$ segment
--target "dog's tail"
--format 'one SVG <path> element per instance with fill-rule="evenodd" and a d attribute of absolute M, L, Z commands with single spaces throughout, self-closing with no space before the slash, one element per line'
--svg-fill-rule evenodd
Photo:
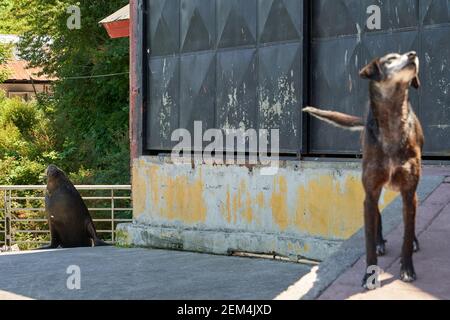
<path fill-rule="evenodd" d="M 316 108 L 312 107 L 307 107 L 303 109 L 303 112 L 306 112 L 315 117 L 321 120 L 331 124 L 337 127 L 353 131 L 364 131 L 365 124 L 362 118 L 357 117 L 345 114 L 339 112 L 320 110 Z"/>

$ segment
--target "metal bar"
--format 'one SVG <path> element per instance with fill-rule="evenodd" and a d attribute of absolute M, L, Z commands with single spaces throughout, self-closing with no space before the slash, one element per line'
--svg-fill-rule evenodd
<path fill-rule="evenodd" d="M 75 185 L 76 190 L 112 190 L 110 189 L 117 190 L 131 190 L 131 185 L 79 185 Z M 26 185 L 8 186 L 4 185 L 0 185 L 0 190 L 13 190 L 17 191 L 18 190 L 22 191 L 25 190 L 45 190 L 47 186 L 43 185 L 32 185 L 28 186 Z"/>
<path fill-rule="evenodd" d="M 7 205 L 6 203 L 7 195 L 6 197 L 7 191 L 5 190 L 3 190 L 4 196 L 4 201 L 3 216 L 2 221 L 3 219 L 4 235 L 4 239 L 2 242 L 6 247 L 7 241 L 7 237 L 8 233 L 7 229 L 6 218 Z"/>
<path fill-rule="evenodd" d="M 113 209 L 115 211 L 130 211 L 133 209 L 131 208 L 90 208 L 87 210 L 92 211 L 111 211 Z"/>
<path fill-rule="evenodd" d="M 133 209 L 131 208 L 88 208 L 89 211 L 111 211 L 112 209 L 115 211 L 130 211 Z M 45 208 L 11 208 L 11 212 L 29 211 L 33 211 L 44 212 L 45 210 Z"/>
<path fill-rule="evenodd" d="M 30 222 L 47 222 L 47 219 L 24 219 L 14 218 L 10 220 L 13 222 L 23 222 L 21 223 Z M 114 219 L 115 222 L 132 222 L 132 219 Z M 112 220 L 110 219 L 93 219 L 94 222 L 109 222 Z"/>
<path fill-rule="evenodd" d="M 29 196 L 19 196 L 20 192 L 27 191 L 34 191 L 40 194 L 46 190 L 46 186 L 0 186 L 0 192 L 3 192 L 4 207 L 0 208 L 0 212 L 3 212 L 3 216 L 0 220 L 0 232 L 4 234 L 5 241 L 0 241 L 0 243 L 10 249 L 13 244 L 23 245 L 27 244 L 34 245 L 49 243 L 48 241 L 34 240 L 17 240 L 17 235 L 25 234 L 36 235 L 45 235 L 50 233 L 46 226 L 47 222 L 47 218 L 28 218 L 22 219 L 16 216 L 19 211 L 25 214 L 34 212 L 36 213 L 45 212 L 44 203 L 45 197 L 32 194 Z M 91 196 L 83 197 L 84 200 L 101 200 L 110 200 L 110 206 L 105 208 L 100 207 L 88 209 L 92 212 L 98 212 L 109 211 L 111 214 L 110 218 L 93 219 L 94 222 L 102 222 L 111 224 L 109 230 L 98 230 L 97 232 L 111 235 L 111 241 L 106 242 L 114 243 L 116 239 L 115 234 L 115 230 L 116 223 L 132 222 L 132 219 L 115 219 L 115 213 L 121 211 L 128 212 L 132 212 L 132 207 L 122 208 L 117 207 L 116 200 L 123 200 L 130 204 L 133 197 L 127 195 L 117 196 L 114 191 L 127 191 L 131 192 L 131 186 L 127 185 L 121 186 L 108 186 L 104 185 L 96 186 L 81 185 L 75 187 L 79 190 L 90 191 L 110 191 L 109 195 L 101 196 Z M 26 207 L 29 201 L 41 201 L 38 206 L 42 204 L 42 207 Z M 43 227 L 43 229 L 34 229 L 29 227 L 31 223 L 38 224 L 39 228 Z M 24 207 L 13 207 L 19 205 L 20 201 Z M 24 229 L 16 229 L 16 227 L 21 227 Z"/>
<path fill-rule="evenodd" d="M 12 218 L 11 221 L 14 222 L 47 222 L 47 219 L 41 218 L 43 219 L 24 219 L 16 218 Z"/>
<path fill-rule="evenodd" d="M 113 244 L 114 242 L 114 218 L 115 214 L 114 209 L 114 190 L 111 189 L 111 237 Z"/>
<path fill-rule="evenodd" d="M 11 200 L 45 200 L 45 197 L 12 197 Z"/>
<path fill-rule="evenodd" d="M 6 212 L 5 217 L 5 227 L 6 231 L 5 242 L 6 247 L 9 248 L 11 247 L 12 238 L 11 221 L 11 204 L 10 200 L 11 196 L 11 191 L 10 189 L 6 191 L 8 195 L 5 201 Z"/>
<path fill-rule="evenodd" d="M 45 211 L 45 208 L 10 208 L 11 212 L 26 211 Z"/>
<path fill-rule="evenodd" d="M 18 233 L 31 233 L 44 234 L 48 234 L 51 232 L 48 230 L 15 230 L 16 235 Z"/>

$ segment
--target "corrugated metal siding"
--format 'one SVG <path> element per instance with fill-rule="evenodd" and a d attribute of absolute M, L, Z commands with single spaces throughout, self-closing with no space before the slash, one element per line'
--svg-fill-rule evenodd
<path fill-rule="evenodd" d="M 367 81 L 358 79 L 358 70 L 373 58 L 391 52 L 403 52 L 414 50 L 419 52 L 422 64 L 421 69 L 422 88 L 418 91 L 410 90 L 412 103 L 422 122 L 426 136 L 425 155 L 450 156 L 450 125 L 450 71 L 449 67 L 450 49 L 450 1 L 446 0 L 386 0 L 382 1 L 362 0 L 312 0 L 313 10 L 313 30 L 312 53 L 313 74 L 311 87 L 312 104 L 344 112 L 363 116 L 367 109 L 368 100 Z M 335 154 L 355 154 L 360 152 L 359 136 L 330 126 L 322 122 L 312 119 L 310 131 L 310 151 L 314 153 Z M 367 7 L 374 4 L 379 5 L 382 11 L 382 30 L 373 31 L 366 29 Z"/>
<path fill-rule="evenodd" d="M 298 154 L 301 138 L 302 79 L 303 75 L 302 59 L 303 47 L 303 1 L 292 0 L 147 0 L 148 14 L 147 42 L 149 49 L 148 62 L 150 79 L 148 83 L 149 103 L 147 111 L 147 150 L 169 150 L 173 145 L 170 140 L 171 134 L 176 128 L 186 128 L 193 132 L 194 121 L 203 121 L 203 131 L 210 128 L 229 129 L 280 129 L 282 153 Z"/>
<path fill-rule="evenodd" d="M 366 113 L 368 101 L 368 82 L 358 78 L 358 71 L 373 58 L 391 52 L 418 51 L 422 62 L 421 74 L 422 84 L 420 91 L 411 90 L 412 103 L 422 122 L 426 136 L 425 155 L 450 156 L 450 94 L 450 74 L 449 70 L 450 44 L 450 0 L 316 0 L 307 2 L 312 12 L 304 12 L 304 0 L 145 0 L 147 8 L 146 31 L 148 71 L 146 117 L 146 141 L 144 149 L 155 151 L 170 151 L 174 144 L 170 140 L 171 133 L 178 128 L 192 129 L 194 121 L 203 120 L 203 130 L 210 128 L 277 128 L 281 130 L 281 152 L 291 154 L 304 153 L 337 155 L 342 154 L 354 155 L 360 153 L 359 135 L 332 127 L 313 118 L 307 131 L 302 125 L 303 121 L 300 109 L 307 96 L 311 105 L 362 116 Z M 366 29 L 367 6 L 380 5 L 382 17 L 382 29 L 374 31 Z M 311 20 L 311 42 L 304 47 L 303 36 L 310 30 L 303 30 L 303 20 Z M 303 132 L 308 137 L 308 150 L 302 146 Z M 304 57 L 308 57 L 307 65 L 303 65 Z"/>

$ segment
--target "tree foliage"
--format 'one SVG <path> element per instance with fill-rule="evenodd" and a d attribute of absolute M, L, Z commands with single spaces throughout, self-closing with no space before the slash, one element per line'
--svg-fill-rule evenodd
<path fill-rule="evenodd" d="M 47 163 L 57 161 L 58 155 L 55 150 L 54 139 L 50 123 L 46 118 L 45 113 L 39 109 L 36 102 L 25 102 L 17 98 L 13 99 L 6 98 L 4 93 L 0 89 L 0 184 L 37 184 L 42 182 L 41 176 L 45 169 Z"/>
<path fill-rule="evenodd" d="M 45 119 L 52 136 L 56 159 L 40 158 L 53 161 L 77 178 L 79 183 L 129 183 L 128 106 L 128 96 L 129 44 L 128 39 L 110 39 L 103 27 L 98 24 L 100 20 L 127 4 L 128 0 L 80 0 L 77 4 L 81 10 L 81 30 L 69 30 L 66 23 L 69 16 L 66 9 L 75 3 L 70 0 L 9 0 L 8 14 L 11 19 L 20 23 L 17 29 L 21 35 L 19 50 L 22 57 L 34 66 L 43 68 L 44 72 L 59 79 L 55 84 L 53 97 L 40 96 L 39 103 L 33 107 L 39 109 L 39 117 Z M 26 134 L 29 124 L 33 129 L 36 124 L 30 122 L 28 111 L 16 105 L 14 110 L 22 114 L 22 117 L 12 114 L 7 123 L 16 126 L 20 134 Z M 112 76 L 96 77 L 96 75 L 120 74 Z"/>
<path fill-rule="evenodd" d="M 13 14 L 13 10 L 16 9 L 14 5 L 15 0 L 1 0 L 0 3 L 0 34 L 20 34 L 26 30 L 25 22 L 22 20 L 16 20 Z"/>
<path fill-rule="evenodd" d="M 0 83 L 4 82 L 7 79 L 9 71 L 1 67 L 3 65 L 4 65 L 9 58 L 11 54 L 11 49 L 8 45 L 2 44 L 0 44 L 0 79 Z"/>

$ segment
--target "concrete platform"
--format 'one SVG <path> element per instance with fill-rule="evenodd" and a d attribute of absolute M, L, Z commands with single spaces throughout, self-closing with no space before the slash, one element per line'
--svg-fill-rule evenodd
<path fill-rule="evenodd" d="M 317 299 L 322 300 L 365 299 L 369 300 L 386 299 L 405 300 L 422 299 L 450 299 L 450 178 L 450 167 L 426 167 L 418 189 L 418 193 L 420 204 L 417 217 L 416 232 L 422 249 L 413 257 L 418 280 L 410 284 L 405 284 L 399 280 L 400 266 L 400 258 L 403 235 L 402 202 L 400 197 L 383 211 L 383 228 L 385 237 L 387 241 L 387 254 L 379 259 L 379 266 L 385 271 L 381 276 L 381 288 L 373 291 L 365 291 L 361 286 L 362 277 L 365 271 L 365 247 L 364 230 L 362 229 L 341 245 L 337 252 L 322 262 L 318 267 L 314 267 L 309 273 L 293 284 L 276 298 L 280 300 Z"/>
<path fill-rule="evenodd" d="M 184 252 L 140 249 L 121 249 L 113 247 L 100 247 L 98 248 L 68 249 L 0 254 L 0 299 L 156 299 L 192 299 L 197 300 L 220 299 L 272 299 L 294 282 L 308 272 L 310 268 L 304 265 L 270 260 L 210 255 Z M 69 290 L 66 283 L 69 276 L 66 272 L 70 265 L 79 265 L 81 273 L 81 290 Z"/>
<path fill-rule="evenodd" d="M 421 250 L 414 257 L 414 264 L 418 279 L 412 283 L 404 283 L 399 280 L 401 246 L 403 239 L 403 223 L 387 236 L 387 255 L 379 259 L 379 266 L 385 271 L 380 277 L 382 288 L 371 291 L 365 291 L 359 286 L 365 267 L 365 257 L 360 258 L 357 263 L 338 278 L 318 299 L 323 300 L 338 300 L 342 299 L 359 300 L 383 300 L 387 299 L 402 300 L 423 300 L 450 299 L 450 183 L 444 183 L 420 206 L 417 221 L 417 232 Z"/>

